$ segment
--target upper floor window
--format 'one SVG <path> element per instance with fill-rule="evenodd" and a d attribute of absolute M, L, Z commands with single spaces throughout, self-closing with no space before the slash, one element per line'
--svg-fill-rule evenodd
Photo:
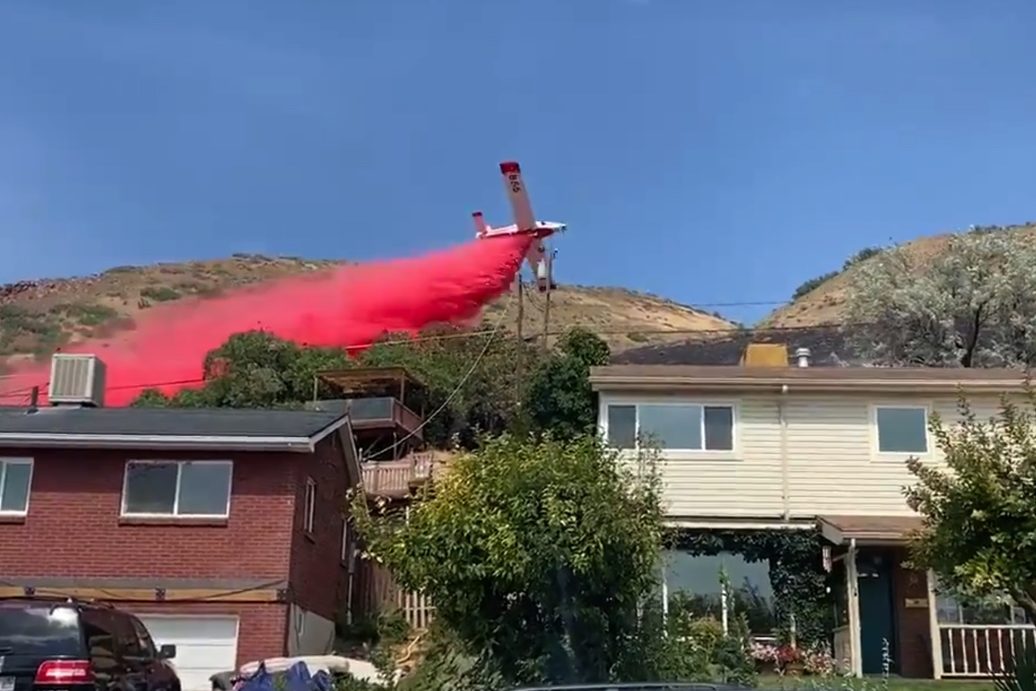
<path fill-rule="evenodd" d="M 307 533 L 313 533 L 315 524 L 316 492 L 316 484 L 315 480 L 311 478 L 307 478 L 305 491 L 304 504 L 304 531 Z"/>
<path fill-rule="evenodd" d="M 879 406 L 875 410 L 878 445 L 878 452 L 883 453 L 912 453 L 923 454 L 928 452 L 927 427 L 927 410 L 923 407 L 909 407 Z"/>
<path fill-rule="evenodd" d="M 232 461 L 196 461 L 141 460 L 128 462 L 126 466 L 122 504 L 122 515 L 194 517 L 227 517 L 229 513 L 232 467 Z"/>
<path fill-rule="evenodd" d="M 710 405 L 687 403 L 643 403 L 639 404 L 611 404 L 607 406 L 607 418 L 608 444 L 616 448 L 625 449 L 635 448 L 641 444 L 651 444 L 667 450 L 707 450 L 728 451 L 733 449 L 734 410 L 732 405 Z"/>
<path fill-rule="evenodd" d="M 0 514 L 13 515 L 25 515 L 27 510 L 33 463 L 32 458 L 0 458 Z"/>

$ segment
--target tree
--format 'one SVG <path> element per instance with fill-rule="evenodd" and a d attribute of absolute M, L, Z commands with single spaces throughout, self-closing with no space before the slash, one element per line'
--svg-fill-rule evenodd
<path fill-rule="evenodd" d="M 481 434 L 494 434 L 523 428 L 523 414 L 518 396 L 520 371 L 515 365 L 521 353 L 526 363 L 536 366 L 540 356 L 538 350 L 527 344 L 520 344 L 503 333 L 476 335 L 458 327 L 439 326 L 422 332 L 420 340 L 409 340 L 405 334 L 390 334 L 360 355 L 358 364 L 365 367 L 388 366 L 404 366 L 427 385 L 426 413 L 430 413 L 445 404 L 446 408 L 424 428 L 424 437 L 431 445 L 445 446 L 456 438 L 464 448 L 473 448 Z"/>
<path fill-rule="evenodd" d="M 321 370 L 363 367 L 404 366 L 427 385 L 423 406 L 427 415 L 445 404 L 445 408 L 423 429 L 423 439 L 433 446 L 448 446 L 455 438 L 470 449 L 482 433 L 496 434 L 509 429 L 521 428 L 522 412 L 518 399 L 516 359 L 520 346 L 502 334 L 496 334 L 487 346 L 487 334 L 476 335 L 457 327 L 441 326 L 422 332 L 419 339 L 412 339 L 406 334 L 388 334 L 353 360 L 341 349 L 298 345 L 262 331 L 235 334 L 205 357 L 203 387 L 186 389 L 170 397 L 154 389 L 144 391 L 133 404 L 139 406 L 220 407 L 254 408 L 299 407 L 314 397 L 314 375 Z M 526 361 L 536 365 L 539 351 L 523 343 Z M 325 398 L 334 392 L 320 389 L 317 394 Z"/>
<path fill-rule="evenodd" d="M 361 496 L 352 507 L 371 554 L 390 568 L 403 587 L 423 591 L 435 602 L 437 620 L 457 637 L 467 654 L 507 684 L 570 680 L 585 682 L 610 679 L 621 669 L 633 669 L 630 657 L 640 625 L 638 610 L 655 586 L 661 545 L 662 519 L 657 481 L 648 458 L 625 465 L 593 435 L 567 441 L 501 436 L 456 459 L 431 497 L 413 506 L 407 520 L 391 516 L 369 516 Z"/>
<path fill-rule="evenodd" d="M 862 264 L 853 272 L 847 299 L 847 334 L 858 353 L 878 364 L 975 367 L 1028 365 L 1036 360 L 1036 273 L 1036 246 L 1024 235 L 1013 233 L 955 235 L 937 256 L 918 256 L 901 248 L 886 250 Z"/>
<path fill-rule="evenodd" d="M 203 367 L 204 385 L 196 389 L 183 389 L 171 398 L 154 389 L 145 390 L 133 404 L 139 406 L 218 407 L 254 408 L 298 407 L 313 398 L 314 375 L 321 370 L 338 369 L 353 365 L 342 349 L 301 346 L 263 331 L 251 331 L 232 335 L 223 345 L 207 353 Z"/>
<path fill-rule="evenodd" d="M 910 458 L 907 465 L 919 482 L 906 490 L 907 502 L 924 517 L 924 528 L 912 542 L 913 560 L 921 567 L 933 569 L 943 583 L 964 596 L 1010 595 L 1036 622 L 1036 434 L 1036 395 L 1028 386 L 1023 406 L 1004 397 L 998 415 L 986 422 L 979 421 L 966 400 L 960 399 L 961 421 L 953 428 L 945 426 L 933 415 L 932 431 L 946 460 L 946 470 Z"/>
<path fill-rule="evenodd" d="M 541 433 L 549 431 L 557 438 L 570 439 L 593 430 L 596 424 L 596 398 L 589 382 L 589 367 L 608 364 L 610 356 L 610 350 L 606 342 L 588 330 L 576 328 L 569 331 L 562 339 L 557 351 L 542 362 L 534 372 L 526 396 L 526 408 L 534 430 Z"/>

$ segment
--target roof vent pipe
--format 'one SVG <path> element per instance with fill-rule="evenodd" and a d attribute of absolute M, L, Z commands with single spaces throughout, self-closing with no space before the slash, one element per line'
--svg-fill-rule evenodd
<path fill-rule="evenodd" d="M 810 367 L 810 362 L 811 352 L 809 348 L 802 347 L 797 349 L 794 354 L 797 361 L 797 366 L 801 368 Z"/>

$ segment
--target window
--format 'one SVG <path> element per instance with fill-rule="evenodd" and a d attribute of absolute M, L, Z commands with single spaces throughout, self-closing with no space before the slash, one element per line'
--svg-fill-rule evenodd
<path fill-rule="evenodd" d="M 33 464 L 32 459 L 24 458 L 13 458 L 9 459 L 0 459 L 0 515 L 25 515 L 27 511 Z"/>
<path fill-rule="evenodd" d="M 878 452 L 883 453 L 912 453 L 923 454 L 928 452 L 927 435 L 927 410 L 922 407 L 877 407 L 876 412 L 876 421 L 878 441 Z"/>
<path fill-rule="evenodd" d="M 122 508 L 123 515 L 194 517 L 227 517 L 229 513 L 232 467 L 231 461 L 129 461 L 126 466 Z"/>
<path fill-rule="evenodd" d="M 685 552 L 668 550 L 663 553 L 663 569 L 670 599 L 670 611 L 685 611 L 697 616 L 710 616 L 719 621 L 722 617 L 724 592 L 727 596 L 727 607 L 732 621 L 743 616 L 751 632 L 756 635 L 771 636 L 777 628 L 777 620 L 774 609 L 774 596 L 768 561 L 749 561 L 742 554 L 723 552 L 713 555 L 693 555 Z M 726 574 L 728 586 L 723 585 L 722 573 Z"/>
<path fill-rule="evenodd" d="M 304 511 L 305 511 L 304 522 L 304 530 L 307 534 L 314 532 L 316 495 L 316 482 L 311 478 L 307 478 L 305 494 Z"/>
<path fill-rule="evenodd" d="M 341 542 L 341 553 L 340 558 L 343 563 L 349 561 L 350 551 L 349 547 L 350 543 L 350 533 L 349 520 L 348 516 L 344 516 L 343 518 Z"/>
<path fill-rule="evenodd" d="M 943 624 L 972 625 L 1025 625 L 1029 623 L 1026 613 L 1021 607 L 1016 606 L 1006 597 L 992 597 L 981 599 L 972 599 L 958 598 L 951 592 L 939 589 L 936 596 L 937 621 Z"/>
<path fill-rule="evenodd" d="M 615 448 L 626 449 L 636 448 L 639 443 L 656 445 L 660 448 L 674 450 L 702 450 L 729 451 L 733 449 L 734 410 L 732 405 L 678 404 L 660 403 L 656 404 L 612 404 L 607 407 L 608 443 Z"/>

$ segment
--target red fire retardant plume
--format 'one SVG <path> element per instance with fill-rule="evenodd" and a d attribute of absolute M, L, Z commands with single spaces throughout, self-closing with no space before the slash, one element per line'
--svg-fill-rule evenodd
<path fill-rule="evenodd" d="M 186 387 L 200 386 L 204 356 L 233 334 L 258 328 L 300 344 L 347 347 L 366 345 L 388 331 L 414 334 L 432 323 L 465 323 L 477 316 L 482 306 L 508 289 L 531 241 L 527 236 L 507 236 L 474 242 L 420 257 L 348 266 L 321 273 L 272 281 L 215 298 L 187 300 L 151 308 L 138 319 L 135 329 L 109 339 L 84 341 L 65 348 L 63 352 L 94 353 L 107 364 L 106 406 L 128 405 L 144 388 L 155 387 L 168 394 Z M 24 404 L 34 384 L 45 394 L 50 365 L 39 364 L 0 378 L 0 405 Z"/>

